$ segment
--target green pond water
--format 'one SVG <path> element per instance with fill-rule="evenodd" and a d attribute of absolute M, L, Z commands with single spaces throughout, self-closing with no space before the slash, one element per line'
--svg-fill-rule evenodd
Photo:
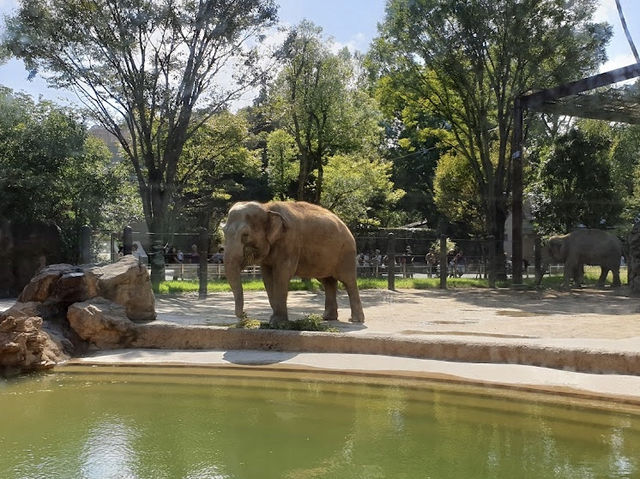
<path fill-rule="evenodd" d="M 50 374 L 0 382 L 0 478 L 115 478 L 191 478 L 290 478 L 512 478 L 597 478 L 640 477 L 640 410 L 629 406 L 616 409 L 585 401 L 551 402 L 547 396 L 400 379 L 388 380 L 315 374 L 197 368 L 67 367 Z"/>

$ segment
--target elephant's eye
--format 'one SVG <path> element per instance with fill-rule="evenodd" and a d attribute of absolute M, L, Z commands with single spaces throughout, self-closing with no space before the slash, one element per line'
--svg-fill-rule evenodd
<path fill-rule="evenodd" d="M 241 236 L 241 240 L 244 244 L 245 243 L 247 242 L 249 238 L 249 234 L 245 232 Z"/>

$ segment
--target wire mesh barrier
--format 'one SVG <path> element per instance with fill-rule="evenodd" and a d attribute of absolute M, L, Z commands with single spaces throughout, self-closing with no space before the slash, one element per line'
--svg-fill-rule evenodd
<path fill-rule="evenodd" d="M 417 233 L 401 234 L 404 232 L 389 233 L 385 231 L 372 232 L 356 236 L 357 254 L 355 260 L 358 278 L 387 279 L 389 289 L 395 289 L 395 278 L 440 279 L 440 288 L 446 288 L 448 280 L 458 278 L 487 280 L 490 274 L 491 250 L 491 239 L 447 238 L 428 230 Z M 88 262 L 103 263 L 116 261 L 125 254 L 131 254 L 148 267 L 155 286 L 164 281 L 198 281 L 201 288 L 201 295 L 205 295 L 208 280 L 225 280 L 225 274 L 221 238 L 206 231 L 157 234 L 137 232 L 126 227 L 122 233 L 91 231 L 85 232 L 88 239 L 83 241 L 84 255 Z M 494 264 L 503 271 L 504 278 L 511 277 L 513 266 L 507 254 Z M 262 278 L 260 267 L 256 265 L 249 265 L 240 274 L 245 279 L 258 279 Z M 522 266 L 523 278 L 536 278 L 535 265 L 525 259 Z M 565 272 L 562 264 L 549 265 L 545 273 L 552 276 L 562 276 Z"/>

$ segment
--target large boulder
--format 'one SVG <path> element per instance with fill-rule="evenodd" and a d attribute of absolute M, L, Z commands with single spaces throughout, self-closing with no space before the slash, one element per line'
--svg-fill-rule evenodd
<path fill-rule="evenodd" d="M 2 314 L 0 318 L 0 373 L 8 375 L 50 368 L 58 362 L 67 358 L 67 356 L 42 328 L 43 320 L 39 317 L 30 317 L 26 316 L 18 317 Z"/>
<path fill-rule="evenodd" d="M 155 306 L 155 301 L 147 268 L 139 263 L 133 255 L 126 255 L 116 263 L 103 267 L 89 269 L 88 274 L 97 278 L 97 295 L 110 300 L 124 307 L 128 318 L 134 321 L 148 321 L 156 319 Z"/>
<path fill-rule="evenodd" d="M 135 321 L 149 321 L 155 319 L 155 302 L 147 269 L 137 261 L 135 257 L 129 255 L 122 258 L 116 263 L 103 266 L 86 265 L 76 266 L 65 264 L 50 265 L 42 269 L 24 288 L 18 299 L 22 303 L 35 302 L 44 303 L 43 309 L 56 311 L 55 305 L 62 305 L 65 309 L 73 303 L 86 301 L 98 297 L 106 298 L 124 307 L 128 318 Z"/>
<path fill-rule="evenodd" d="M 117 262 L 108 266 L 56 264 L 45 267 L 25 286 L 16 304 L 0 316 L 0 373 L 19 372 L 45 368 L 68 356 L 82 354 L 88 347 L 113 348 L 129 346 L 136 337 L 135 321 L 149 321 L 155 319 L 155 302 L 147 269 L 132 256 L 126 256 Z"/>
<path fill-rule="evenodd" d="M 69 307 L 67 315 L 70 325 L 82 339 L 101 349 L 111 349 L 129 346 L 136 337 L 135 324 L 125 315 L 125 308 L 113 302 L 103 298 L 96 298 L 90 301 L 75 303 Z"/>

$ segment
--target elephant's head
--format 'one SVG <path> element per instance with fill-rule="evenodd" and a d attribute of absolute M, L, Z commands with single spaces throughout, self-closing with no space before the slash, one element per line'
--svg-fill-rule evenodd
<path fill-rule="evenodd" d="M 236 316 L 240 318 L 243 316 L 243 306 L 244 302 L 241 278 L 241 272 L 246 266 L 254 264 L 261 264 L 268 256 L 275 242 L 279 239 L 286 229 L 285 219 L 278 213 L 269 209 L 269 205 L 255 202 L 242 202 L 234 204 L 229 212 L 227 222 L 224 228 L 225 242 L 224 255 L 225 273 L 234 295 Z"/>
<path fill-rule="evenodd" d="M 552 236 L 542 245 L 541 252 L 541 268 L 540 272 L 536 272 L 536 284 L 540 285 L 542 277 L 549 267 L 550 263 L 559 263 L 564 262 L 567 254 L 566 249 L 565 238 L 562 236 Z"/>

